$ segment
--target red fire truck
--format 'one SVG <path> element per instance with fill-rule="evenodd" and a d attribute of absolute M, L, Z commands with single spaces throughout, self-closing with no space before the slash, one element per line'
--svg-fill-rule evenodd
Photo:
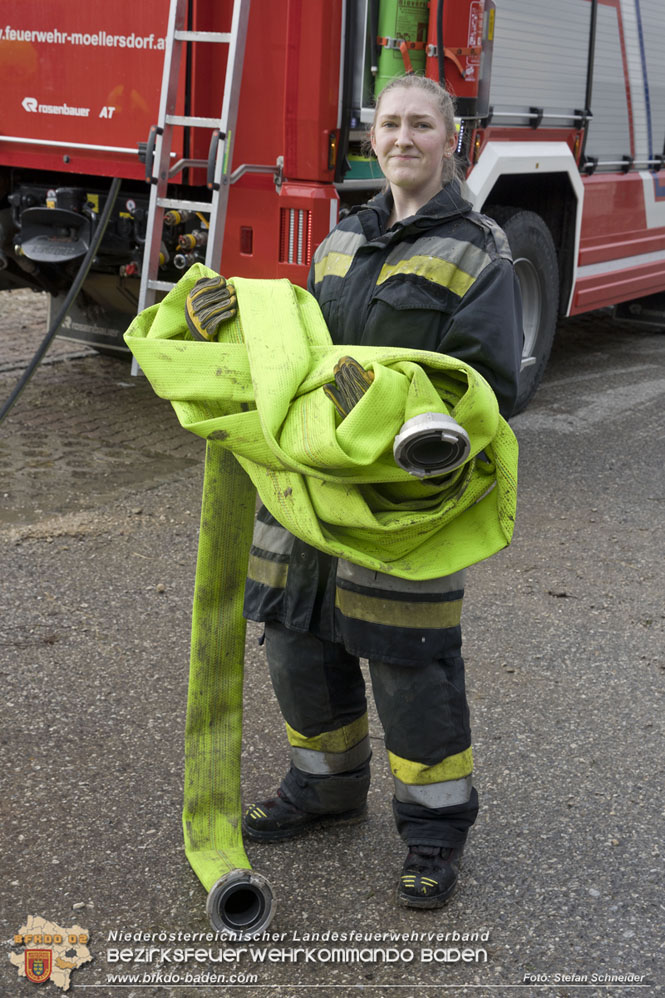
<path fill-rule="evenodd" d="M 312 253 L 346 207 L 368 198 L 383 183 L 377 166 L 365 153 L 363 142 L 375 94 L 390 77 L 412 70 L 442 80 L 457 97 L 459 162 L 473 206 L 497 218 L 508 234 L 522 288 L 525 336 L 520 407 L 526 404 L 543 374 L 558 317 L 613 305 L 642 320 L 665 325 L 665 60 L 665 8 L 661 0 L 385 0 L 157 0 L 74 3 L 63 0 L 5 0 L 0 28 L 0 75 L 4 90 L 0 145 L 0 288 L 28 287 L 49 292 L 56 303 L 70 286 L 95 230 L 113 178 L 122 178 L 121 191 L 97 255 L 61 333 L 107 349 L 123 349 L 121 335 L 138 306 L 173 282 L 190 262 L 206 258 L 225 275 L 285 278 L 304 285 Z M 225 74 L 240 33 L 233 78 Z"/>

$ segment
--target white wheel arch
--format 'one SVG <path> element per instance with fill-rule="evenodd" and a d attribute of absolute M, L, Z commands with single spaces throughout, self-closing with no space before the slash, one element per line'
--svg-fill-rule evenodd
<path fill-rule="evenodd" d="M 500 177 L 508 175 L 526 175 L 533 176 L 551 173 L 566 174 L 569 178 L 572 190 L 577 202 L 576 211 L 572 279 L 570 283 L 570 292 L 565 311 L 569 313 L 576 281 L 584 192 L 584 186 L 571 150 L 565 142 L 508 142 L 490 141 L 485 146 L 466 180 L 466 196 L 476 210 L 481 211 Z"/>

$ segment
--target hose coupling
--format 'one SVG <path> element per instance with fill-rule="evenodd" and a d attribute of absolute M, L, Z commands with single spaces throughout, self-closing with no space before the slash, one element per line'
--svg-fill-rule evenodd
<path fill-rule="evenodd" d="M 470 440 L 464 428 L 451 416 L 440 413 L 430 412 L 413 417 L 404 423 L 394 441 L 393 453 L 396 463 L 410 474 L 420 478 L 425 478 L 445 475 L 464 464 L 470 452 Z"/>
<path fill-rule="evenodd" d="M 274 914 L 274 904 L 272 888 L 265 877 L 251 869 L 234 869 L 222 877 L 211 887 L 206 904 L 206 912 L 213 929 L 240 938 L 250 938 L 259 934 L 267 928 Z"/>

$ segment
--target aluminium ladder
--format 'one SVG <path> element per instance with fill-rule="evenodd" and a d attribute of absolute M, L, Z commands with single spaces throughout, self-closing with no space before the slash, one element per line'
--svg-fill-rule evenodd
<path fill-rule="evenodd" d="M 233 143 L 236 124 L 250 4 L 250 0 L 234 0 L 231 29 L 229 33 L 184 30 L 188 5 L 186 0 L 171 0 L 166 40 L 158 123 L 151 131 L 146 154 L 146 170 L 151 186 L 138 307 L 138 312 L 155 303 L 158 291 L 170 291 L 174 283 L 157 280 L 164 213 L 170 209 L 204 212 L 210 216 L 205 264 L 214 269 L 220 263 L 229 191 Z M 221 114 L 219 119 L 179 115 L 175 114 L 183 46 L 188 42 L 225 44 L 229 46 Z M 169 198 L 167 189 L 171 173 L 186 166 L 201 165 L 198 161 L 182 160 L 171 171 L 171 151 L 173 128 L 179 125 L 194 128 L 213 128 L 209 168 L 214 163 L 214 173 L 209 169 L 208 187 L 212 189 L 211 202 L 203 202 Z M 138 371 L 135 360 L 132 366 L 132 374 Z"/>

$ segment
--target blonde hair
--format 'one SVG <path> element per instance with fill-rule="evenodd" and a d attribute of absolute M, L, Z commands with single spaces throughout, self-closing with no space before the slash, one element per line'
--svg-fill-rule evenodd
<path fill-rule="evenodd" d="M 383 97 L 388 93 L 399 88 L 418 90 L 433 99 L 442 118 L 448 135 L 454 135 L 456 130 L 454 101 L 451 95 L 445 88 L 435 81 L 426 77 L 411 74 L 394 78 L 385 86 L 376 99 L 373 119 L 366 137 L 366 147 L 371 151 L 371 136 L 374 130 Z M 444 158 L 442 170 L 441 185 L 445 186 L 458 175 L 458 168 L 454 157 Z"/>

